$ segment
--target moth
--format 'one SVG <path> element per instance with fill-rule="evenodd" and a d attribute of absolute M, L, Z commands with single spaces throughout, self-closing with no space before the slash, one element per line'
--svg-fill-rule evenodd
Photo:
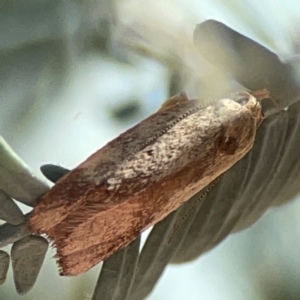
<path fill-rule="evenodd" d="M 29 221 L 29 229 L 36 234 L 46 234 L 52 241 L 57 250 L 57 258 L 61 275 L 77 275 L 86 271 L 135 239 L 141 232 L 157 223 L 227 170 L 244 156 L 253 146 L 257 128 L 263 119 L 262 107 L 259 101 L 251 94 L 242 92 L 203 106 L 199 105 L 198 100 L 188 100 L 184 93 L 169 99 L 157 112 L 125 132 L 92 155 L 77 167 L 63 177 L 42 197 L 33 211 Z"/>

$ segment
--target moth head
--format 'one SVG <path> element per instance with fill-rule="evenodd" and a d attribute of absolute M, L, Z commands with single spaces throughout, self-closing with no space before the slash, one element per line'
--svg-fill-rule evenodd
<path fill-rule="evenodd" d="M 269 92 L 266 90 L 261 90 L 263 91 L 259 91 L 252 93 L 244 92 L 240 92 L 235 94 L 234 100 L 241 105 L 251 112 L 252 117 L 256 120 L 257 127 L 259 126 L 264 118 L 264 114 L 263 113 L 261 104 L 261 100 L 269 96 Z M 255 97 L 257 93 L 258 97 Z"/>

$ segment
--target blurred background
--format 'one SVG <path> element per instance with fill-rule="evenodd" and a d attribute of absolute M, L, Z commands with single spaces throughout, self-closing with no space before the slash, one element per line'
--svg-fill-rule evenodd
<path fill-rule="evenodd" d="M 300 6 L 294 1 L 236 1 L 156 0 L 132 1 L 128 0 L 50 1 L 8 1 L 0 0 L 0 134 L 33 170 L 38 177 L 43 178 L 38 168 L 43 164 L 52 163 L 72 169 L 91 154 L 124 131 L 158 109 L 164 100 L 182 90 L 186 91 L 189 97 L 198 97 L 201 92 L 201 78 L 209 73 L 207 63 L 198 56 L 192 41 L 193 30 L 197 24 L 207 19 L 216 19 L 263 44 L 283 57 L 300 53 L 299 32 L 299 22 Z M 280 208 L 272 208 L 251 228 L 231 236 L 213 250 L 192 263 L 168 267 L 156 288 L 148 299 L 230 300 L 263 299 L 300 299 L 300 201 L 295 201 Z M 100 270 L 99 265 L 83 275 L 73 278 L 63 278 L 58 275 L 53 250 L 48 253 L 36 284 L 28 294 L 20 297 L 15 291 L 11 270 L 6 281 L 0 288 L 0 299 L 90 299 Z M 23 211 L 29 211 L 28 207 L 22 206 Z"/>

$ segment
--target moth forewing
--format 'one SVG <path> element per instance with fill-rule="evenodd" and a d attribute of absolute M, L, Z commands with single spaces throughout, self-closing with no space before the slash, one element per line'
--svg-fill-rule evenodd
<path fill-rule="evenodd" d="M 121 135 L 91 156 L 87 160 L 61 179 L 49 192 L 42 197 L 40 202 L 34 209 L 29 225 L 32 232 L 47 234 L 53 241 L 57 249 L 57 255 L 62 275 L 76 275 L 86 271 L 132 241 L 146 228 L 157 223 L 177 208 L 183 203 L 227 170 L 250 150 L 253 144 L 257 125 L 261 120 L 261 105 L 254 97 L 247 93 L 240 93 L 232 96 L 232 99 L 222 99 L 204 107 L 198 106 L 196 101 L 181 101 L 156 113 Z"/>

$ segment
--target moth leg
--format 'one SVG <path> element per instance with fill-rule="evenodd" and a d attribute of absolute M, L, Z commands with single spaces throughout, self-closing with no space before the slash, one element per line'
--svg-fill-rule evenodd
<path fill-rule="evenodd" d="M 259 101 L 261 101 L 265 99 L 270 99 L 273 103 L 277 111 L 278 112 L 282 110 L 282 109 L 275 99 L 271 96 L 270 92 L 266 89 L 261 89 L 263 90 L 252 91 L 249 93 L 253 96 Z"/>
<path fill-rule="evenodd" d="M 188 98 L 185 92 L 180 92 L 180 93 L 166 100 L 162 105 L 158 111 L 159 112 L 166 110 L 170 107 L 176 104 L 188 101 Z"/>
<path fill-rule="evenodd" d="M 270 98 L 270 92 L 266 89 L 261 89 L 263 90 L 252 91 L 249 93 L 253 96 L 259 101 L 264 100 L 262 99 Z"/>

